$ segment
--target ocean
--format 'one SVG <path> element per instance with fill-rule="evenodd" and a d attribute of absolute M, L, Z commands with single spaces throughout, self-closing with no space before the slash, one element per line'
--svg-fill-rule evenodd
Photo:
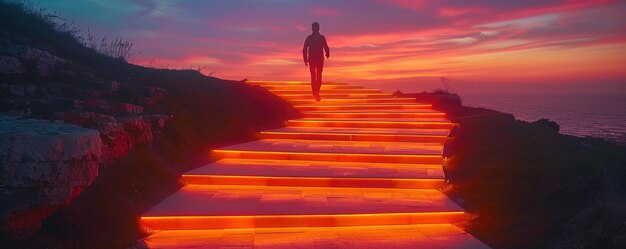
<path fill-rule="evenodd" d="M 471 95 L 462 97 L 463 105 L 482 107 L 512 114 L 519 120 L 530 121 L 546 118 L 556 122 L 560 125 L 560 133 L 578 136 L 588 136 L 599 137 L 626 144 L 626 96 L 564 96 L 526 95 Z"/>

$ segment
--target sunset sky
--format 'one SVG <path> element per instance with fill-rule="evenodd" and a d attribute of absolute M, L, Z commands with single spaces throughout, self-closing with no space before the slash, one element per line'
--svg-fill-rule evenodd
<path fill-rule="evenodd" d="M 257 0 L 245 1 L 159 0 L 41 0 L 41 5 L 51 11 L 56 11 L 76 22 L 80 28 L 88 28 L 99 37 L 122 37 L 133 42 L 137 62 L 172 67 L 204 67 L 204 73 L 214 72 L 215 77 L 238 80 L 243 79 L 308 80 L 308 70 L 303 64 L 301 52 L 304 39 L 310 32 L 310 23 L 318 21 L 331 49 L 331 58 L 325 63 L 324 80 L 359 82 L 389 90 L 417 91 L 444 88 L 463 93 L 569 93 L 626 94 L 626 1 L 564 1 L 542 0 L 510 1 L 495 0 L 439 1 L 421 0 L 319 1 Z M 441 76 L 449 79 L 442 83 Z"/>

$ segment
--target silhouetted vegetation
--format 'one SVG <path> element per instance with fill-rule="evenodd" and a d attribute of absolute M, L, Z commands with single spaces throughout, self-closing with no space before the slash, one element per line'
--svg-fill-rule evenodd
<path fill-rule="evenodd" d="M 66 42 L 72 39 L 86 47 L 94 50 L 103 55 L 116 59 L 122 59 L 128 61 L 132 55 L 131 50 L 133 43 L 125 40 L 120 37 L 112 39 L 104 37 L 98 43 L 96 38 L 88 28 L 86 34 L 78 28 L 73 20 L 67 19 L 57 12 L 51 12 L 44 8 L 34 1 L 28 0 L 23 0 L 8 4 L 3 2 L 3 9 L 5 9 L 3 16 L 7 17 L 10 21 L 15 14 L 22 17 L 26 17 L 20 22 L 6 22 L 5 27 L 13 24 L 14 28 L 29 27 L 23 32 L 31 34 L 46 31 L 42 34 L 52 35 L 51 40 L 60 38 Z M 47 24 L 40 27 L 41 22 Z M 55 31 L 51 32 L 48 28 L 51 28 Z M 27 14 L 22 16 L 21 13 Z"/>

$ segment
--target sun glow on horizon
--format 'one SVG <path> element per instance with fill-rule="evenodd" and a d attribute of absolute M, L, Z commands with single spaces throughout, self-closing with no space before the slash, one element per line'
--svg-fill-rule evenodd
<path fill-rule="evenodd" d="M 149 3 L 126 1 L 99 6 L 93 3 L 82 3 L 80 8 L 54 1 L 42 1 L 42 5 L 66 14 L 82 23 L 106 27 L 105 32 L 122 33 L 134 42 L 141 55 L 132 62 L 142 65 L 161 67 L 202 69 L 204 73 L 227 79 L 245 79 L 308 80 L 308 71 L 303 62 L 301 53 L 303 40 L 310 32 L 309 23 L 318 20 L 331 48 L 331 56 L 324 69 L 324 79 L 340 81 L 373 81 L 388 82 L 407 79 L 451 77 L 488 85 L 526 82 L 558 84 L 577 83 L 589 81 L 626 84 L 626 16 L 626 3 L 618 1 L 538 1 L 485 3 L 469 1 L 461 3 L 455 2 L 387 1 L 353 1 L 304 3 L 288 2 L 277 4 L 259 2 L 245 4 L 226 2 L 208 4 L 204 3 L 154 1 Z M 111 14 L 109 18 L 93 17 L 84 9 L 97 7 L 99 12 Z M 121 18 L 132 18 L 133 22 L 120 22 Z M 419 88 L 419 82 L 415 82 L 415 89 Z"/>

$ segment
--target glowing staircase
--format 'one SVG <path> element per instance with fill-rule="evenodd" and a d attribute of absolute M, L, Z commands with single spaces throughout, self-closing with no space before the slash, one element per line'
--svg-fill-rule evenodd
<path fill-rule="evenodd" d="M 211 151 L 217 161 L 186 173 L 182 177 L 185 186 L 141 216 L 141 225 L 153 234 L 144 240 L 150 248 L 410 248 L 489 248 L 453 224 L 465 218 L 465 211 L 438 190 L 444 183 L 442 150 L 454 124 L 447 120 L 445 113 L 434 110 L 430 105 L 417 103 L 412 98 L 398 98 L 379 90 L 339 83 L 326 82 L 322 85 L 322 102 L 313 101 L 308 82 L 290 82 L 251 81 L 247 84 L 263 87 L 290 102 L 304 114 L 302 118 L 288 121 L 285 127 L 261 132 L 258 140 L 224 147 Z"/>

